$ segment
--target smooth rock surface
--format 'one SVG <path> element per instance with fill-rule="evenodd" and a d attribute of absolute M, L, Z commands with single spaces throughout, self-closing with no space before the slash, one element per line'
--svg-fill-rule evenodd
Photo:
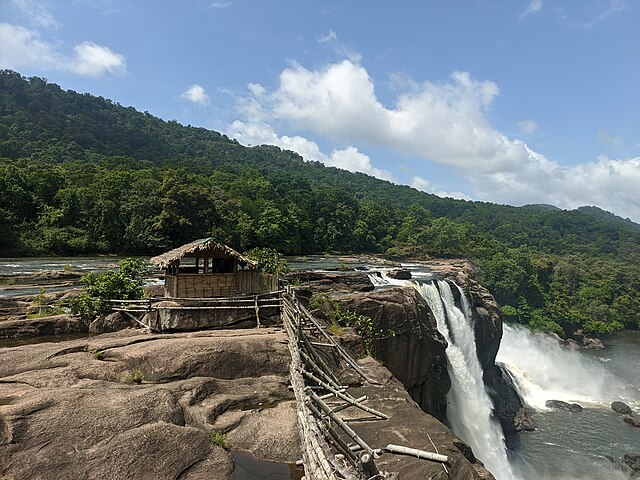
<path fill-rule="evenodd" d="M 576 403 L 570 403 L 558 400 L 548 400 L 544 403 L 546 407 L 560 410 L 564 410 L 572 412 L 580 412 L 584 409 L 582 406 Z"/>
<path fill-rule="evenodd" d="M 611 403 L 611 408 L 614 412 L 624 414 L 632 414 L 632 410 L 631 409 L 628 405 L 623 402 L 619 401 L 615 401 Z"/>

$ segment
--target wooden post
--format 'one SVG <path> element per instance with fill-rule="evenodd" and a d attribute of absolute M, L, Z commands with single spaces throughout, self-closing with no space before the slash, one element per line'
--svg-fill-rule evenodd
<path fill-rule="evenodd" d="M 256 317 L 256 328 L 260 328 L 261 327 L 259 314 L 259 310 L 258 295 L 255 295 L 255 301 L 254 305 Z"/>
<path fill-rule="evenodd" d="M 416 457 L 420 459 L 424 459 L 433 461 L 437 462 L 446 463 L 448 462 L 448 457 L 446 456 L 408 447 L 401 446 L 390 444 L 383 449 L 389 452 L 407 455 Z"/>

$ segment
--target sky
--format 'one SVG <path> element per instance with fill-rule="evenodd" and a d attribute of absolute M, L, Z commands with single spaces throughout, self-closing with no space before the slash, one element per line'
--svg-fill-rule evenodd
<path fill-rule="evenodd" d="M 517 205 L 542 202 L 567 209 L 592 204 L 640 223 L 640 0 L 385 1 L 261 0 L 0 0 L 0 68 L 11 68 L 26 76 L 40 76 L 67 89 L 98 95 L 169 120 L 220 131 L 246 145 L 271 144 L 299 152 L 305 159 L 364 173 L 442 196 Z"/>

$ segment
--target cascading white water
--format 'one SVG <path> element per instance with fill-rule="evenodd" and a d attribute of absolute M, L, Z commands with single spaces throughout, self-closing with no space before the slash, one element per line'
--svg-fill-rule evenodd
<path fill-rule="evenodd" d="M 464 313 L 456 304 L 450 286 L 446 281 L 438 280 L 437 286 L 433 283 L 427 283 L 420 286 L 419 290 L 429 305 L 436 318 L 438 328 L 449 344 L 446 351 L 451 381 L 451 389 L 447 396 L 448 404 L 448 417 L 453 431 L 471 446 L 475 454 L 495 476 L 499 480 L 510 480 L 517 478 L 508 461 L 504 439 L 500 425 L 492 416 L 493 405 L 483 382 L 483 373 L 477 354 L 470 306 L 464 292 L 460 289 Z"/>
<path fill-rule="evenodd" d="M 560 400 L 569 402 L 590 403 L 595 404 L 602 403 L 608 406 L 612 400 L 623 400 L 633 404 L 637 402 L 638 394 L 631 391 L 596 359 L 590 359 L 561 347 L 558 341 L 546 334 L 536 333 L 524 328 L 504 324 L 503 329 L 504 333 L 496 360 L 504 363 L 512 375 L 521 396 L 532 408 L 544 409 L 546 400 Z"/>

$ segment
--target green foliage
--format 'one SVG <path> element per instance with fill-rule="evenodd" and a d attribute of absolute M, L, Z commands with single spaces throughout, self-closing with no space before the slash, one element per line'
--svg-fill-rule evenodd
<path fill-rule="evenodd" d="M 129 381 L 133 383 L 140 384 L 141 384 L 144 379 L 144 374 L 141 369 L 136 369 L 129 377 Z"/>
<path fill-rule="evenodd" d="M 103 360 L 104 358 L 104 351 L 99 350 L 95 350 L 97 351 L 93 352 L 93 357 L 97 360 Z M 137 383 L 139 383 L 138 381 Z"/>
<path fill-rule="evenodd" d="M 313 294 L 309 301 L 309 309 L 314 310 L 323 309 L 326 304 L 327 304 L 328 300 L 328 295 L 324 293 L 317 293 Z"/>
<path fill-rule="evenodd" d="M 210 435 L 209 439 L 210 443 L 219 446 L 228 451 L 230 450 L 230 447 L 226 438 L 224 434 L 217 432 L 213 431 Z"/>
<path fill-rule="evenodd" d="M 379 329 L 375 328 L 373 321 L 370 317 L 348 310 L 344 310 L 338 307 L 327 315 L 339 329 L 340 324 L 341 325 L 353 328 L 363 339 L 367 355 L 371 355 L 371 349 L 374 341 L 395 336 L 395 331 Z"/>
<path fill-rule="evenodd" d="M 115 299 L 131 300 L 142 298 L 144 293 L 142 281 L 148 270 L 144 260 L 128 258 L 120 262 L 118 270 L 111 270 L 101 273 L 90 273 L 84 276 L 79 280 L 87 292 L 71 300 L 70 307 L 72 313 L 77 314 L 86 319 L 90 319 L 108 310 L 108 300 Z"/>
<path fill-rule="evenodd" d="M 544 326 L 553 321 L 567 334 L 583 327 L 595 331 L 640 327 L 640 225 L 590 206 L 566 211 L 543 205 L 517 207 L 443 198 L 367 176 L 303 160 L 298 154 L 272 146 L 245 147 L 219 133 L 165 121 L 105 99 L 65 90 L 38 77 L 28 78 L 7 70 L 0 72 L 0 224 L 0 255 L 88 254 L 99 253 L 155 254 L 196 239 L 213 236 L 244 251 L 263 246 L 286 254 L 385 252 L 392 258 L 467 256 L 480 266 L 480 280 L 491 289 L 499 302 L 517 309 L 512 320 Z M 89 317 L 105 308 L 105 298 L 139 298 L 139 285 L 124 278 L 138 275 L 129 271 L 98 279 L 90 276 L 86 281 L 88 294 L 73 301 L 73 310 Z M 282 272 L 286 269 L 271 253 L 263 254 L 267 270 Z"/>
<path fill-rule="evenodd" d="M 31 319 L 36 318 L 42 318 L 60 314 L 64 313 L 63 308 L 59 305 L 53 304 L 49 304 L 45 296 L 45 289 L 41 288 L 35 298 L 33 302 L 36 309 L 27 311 L 26 316 Z"/>
<path fill-rule="evenodd" d="M 287 262 L 282 255 L 274 249 L 265 247 L 257 247 L 245 252 L 245 256 L 258 262 L 259 264 L 259 268 L 263 271 L 274 274 L 284 274 L 289 272 L 289 268 Z"/>

